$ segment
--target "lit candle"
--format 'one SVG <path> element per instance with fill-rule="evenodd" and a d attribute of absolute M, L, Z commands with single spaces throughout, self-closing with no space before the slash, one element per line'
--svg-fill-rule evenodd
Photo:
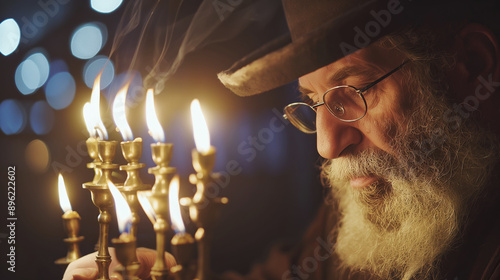
<path fill-rule="evenodd" d="M 208 127 L 201 109 L 200 102 L 196 99 L 194 99 L 191 104 L 191 113 L 193 129 L 194 138 L 196 147 L 192 152 L 193 162 L 193 166 L 197 172 L 201 174 L 208 179 L 209 175 L 213 168 L 215 161 L 215 154 L 216 152 L 214 147 L 210 145 L 210 135 L 208 129 Z M 195 201 L 202 199 L 196 196 L 200 196 L 203 191 L 199 185 L 198 191 L 194 198 Z"/>
<path fill-rule="evenodd" d="M 68 243 L 68 251 L 66 257 L 57 260 L 55 264 L 67 264 L 77 259 L 81 256 L 79 248 L 78 243 L 84 239 L 83 236 L 78 236 L 79 230 L 79 220 L 81 220 L 79 214 L 75 211 L 73 211 L 68 197 L 65 185 L 63 178 L 61 174 L 59 174 L 58 179 L 58 186 L 59 200 L 61 208 L 64 213 L 62 216 L 65 231 L 66 231 L 68 238 L 64 239 L 65 242 Z"/>
<path fill-rule="evenodd" d="M 147 124 L 149 131 L 150 134 L 155 141 L 159 143 L 161 142 L 165 142 L 165 135 L 161 125 L 157 117 L 156 111 L 155 110 L 153 89 L 149 89 L 147 92 L 146 103 L 146 118 Z"/>
<path fill-rule="evenodd" d="M 127 83 L 117 94 L 113 103 L 113 118 L 116 125 L 124 141 L 129 141 L 133 140 L 133 134 L 131 129 L 127 121 L 126 114 L 126 96 L 128 88 L 130 83 Z"/>
<path fill-rule="evenodd" d="M 176 233 L 171 240 L 172 252 L 176 260 L 178 265 L 171 268 L 172 274 L 173 272 L 177 279 L 193 279 L 194 269 L 190 265 L 194 260 L 194 246 L 195 242 L 193 237 L 188 233 L 186 233 L 181 213 L 179 201 L 179 178 L 177 175 L 171 180 L 169 191 L 169 202 L 170 214 L 173 228 Z"/>
<path fill-rule="evenodd" d="M 201 153 L 207 153 L 210 149 L 210 136 L 206 121 L 202 112 L 200 104 L 198 99 L 194 99 L 191 104 L 191 111 L 193 130 L 195 143 L 197 150 Z"/>
<path fill-rule="evenodd" d="M 72 209 L 67 192 L 65 185 L 64 180 L 61 174 L 59 172 L 58 181 L 58 188 L 59 200 L 62 211 L 63 209 L 64 214 L 68 213 L 73 212 Z"/>
<path fill-rule="evenodd" d="M 95 120 L 94 116 L 92 112 L 92 108 L 91 103 L 87 102 L 83 108 L 83 115 L 86 127 L 89 133 L 89 137 L 86 141 L 87 148 L 89 155 L 93 160 L 93 162 L 87 164 L 87 168 L 94 169 L 95 174 L 92 183 L 97 183 L 100 179 L 102 175 L 102 171 L 99 167 L 100 161 L 98 153 L 98 147 L 97 140 L 98 142 L 95 126 Z"/>
<path fill-rule="evenodd" d="M 126 200 L 120 192 L 112 182 L 108 180 L 109 189 L 113 197 L 116 211 L 118 227 L 121 234 L 119 238 L 121 240 L 131 240 L 128 238 L 132 237 L 129 235 L 132 222 L 132 213 L 130 208 Z"/>
<path fill-rule="evenodd" d="M 132 225 L 132 212 L 126 200 L 120 192 L 112 182 L 108 179 L 108 186 L 113 198 L 115 206 L 118 226 L 121 234 L 120 234 L 119 238 L 112 239 L 113 245 L 114 243 L 117 260 L 122 265 L 115 267 L 115 271 L 121 273 L 123 279 L 138 279 L 136 276 L 140 266 L 137 260 L 136 253 L 136 238 L 130 232 Z"/>
<path fill-rule="evenodd" d="M 101 74 L 96 77 L 93 88 L 91 98 L 89 114 L 91 127 L 97 130 L 97 134 L 99 135 L 100 140 L 108 140 L 108 134 L 100 116 L 100 82 Z"/>
<path fill-rule="evenodd" d="M 95 128 L 93 127 L 94 123 L 94 122 L 91 110 L 91 104 L 88 102 L 87 102 L 84 104 L 83 111 L 84 120 L 86 125 L 87 130 L 89 133 L 89 137 L 93 137 L 93 138 L 97 137 Z"/>
<path fill-rule="evenodd" d="M 153 225 L 155 224 L 157 217 L 152 205 L 151 204 L 149 198 L 151 195 L 151 191 L 141 191 L 137 193 L 138 195 L 138 199 L 141 206 L 149 219 Z"/>
<path fill-rule="evenodd" d="M 169 200 L 170 214 L 173 228 L 176 233 L 185 233 L 185 228 L 182 217 L 181 212 L 179 201 L 179 175 L 175 175 L 170 184 L 169 193 Z"/>

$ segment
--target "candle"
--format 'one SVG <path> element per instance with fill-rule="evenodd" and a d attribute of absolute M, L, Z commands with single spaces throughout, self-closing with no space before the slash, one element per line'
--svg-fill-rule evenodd
<path fill-rule="evenodd" d="M 208 128 L 203 114 L 198 99 L 194 99 L 191 104 L 191 111 L 193 130 L 195 143 L 197 150 L 201 153 L 207 153 L 210 148 L 210 136 Z"/>
<path fill-rule="evenodd" d="M 157 116 L 155 109 L 154 102 L 154 96 L 153 89 L 149 89 L 147 92 L 146 103 L 146 119 L 149 132 L 153 139 L 157 142 L 165 142 L 165 137 L 164 132 L 158 119 Z"/>
<path fill-rule="evenodd" d="M 185 233 L 185 228 L 182 217 L 179 202 L 179 175 L 175 175 L 170 184 L 169 193 L 169 200 L 170 214 L 173 228 L 176 233 Z"/>
<path fill-rule="evenodd" d="M 84 120 L 86 125 L 87 130 L 89 133 L 89 137 L 93 137 L 93 138 L 97 137 L 95 128 L 93 126 L 94 123 L 92 114 L 91 109 L 91 104 L 88 102 L 87 102 L 84 104 L 83 111 Z"/>
<path fill-rule="evenodd" d="M 121 234 L 119 239 L 128 239 L 132 222 L 132 213 L 130 208 L 126 200 L 120 192 L 112 182 L 108 180 L 108 186 L 114 200 L 119 230 Z"/>
<path fill-rule="evenodd" d="M 171 268 L 171 272 L 176 276 L 176 279 L 194 279 L 194 270 L 191 264 L 193 263 L 194 257 L 195 242 L 193 237 L 188 233 L 186 233 L 181 213 L 179 201 L 179 178 L 177 174 L 171 181 L 169 191 L 169 202 L 170 214 L 173 228 L 176 233 L 171 240 L 172 252 L 176 260 L 178 265 Z"/>
<path fill-rule="evenodd" d="M 117 94 L 113 103 L 113 118 L 116 125 L 124 141 L 129 141 L 133 140 L 133 134 L 131 129 L 127 121 L 126 114 L 126 96 L 128 88 L 130 83 L 127 83 Z"/>
<path fill-rule="evenodd" d="M 151 195 L 151 191 L 141 191 L 137 193 L 139 202 L 144 211 L 151 222 L 154 225 L 157 219 L 156 214 L 149 200 L 149 198 Z"/>
<path fill-rule="evenodd" d="M 91 127 L 97 130 L 100 140 L 108 140 L 108 134 L 100 116 L 100 79 L 101 75 L 98 75 L 95 80 L 92 92 L 90 106 L 89 115 L 90 119 L 89 119 Z"/>
<path fill-rule="evenodd" d="M 67 192 L 65 185 L 64 180 L 61 174 L 59 172 L 58 181 L 58 190 L 60 206 L 64 213 L 67 213 L 72 212 L 72 209 Z"/>
<path fill-rule="evenodd" d="M 120 273 L 124 279 L 138 279 L 136 276 L 140 266 L 137 260 L 136 253 L 136 238 L 130 232 L 132 225 L 132 212 L 126 200 L 112 182 L 108 179 L 108 185 L 114 201 L 120 234 L 119 238 L 112 239 L 112 243 L 114 244 L 117 259 L 120 264 L 119 266 L 115 267 L 115 271 Z"/>
<path fill-rule="evenodd" d="M 67 264 L 77 259 L 81 256 L 78 244 L 80 242 L 84 239 L 83 236 L 78 236 L 79 230 L 79 220 L 81 219 L 79 215 L 76 211 L 73 211 L 68 197 L 63 177 L 59 173 L 58 180 L 58 186 L 59 200 L 61 208 L 64 213 L 62 216 L 65 231 L 66 231 L 68 238 L 63 240 L 68 244 L 68 251 L 66 257 L 56 260 L 55 264 Z"/>

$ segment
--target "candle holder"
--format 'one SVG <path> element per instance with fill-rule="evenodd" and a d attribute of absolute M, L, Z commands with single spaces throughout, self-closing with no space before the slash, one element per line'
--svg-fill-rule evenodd
<path fill-rule="evenodd" d="M 128 164 L 120 166 L 120 170 L 126 171 L 127 177 L 123 185 L 116 187 L 124 194 L 132 213 L 132 225 L 129 233 L 134 237 L 137 238 L 137 226 L 140 220 L 138 210 L 140 207 L 137 195 L 137 191 L 142 191 L 151 190 L 151 186 L 143 184 L 138 171 L 146 166 L 144 163 L 139 163 L 142 153 L 142 138 L 137 138 L 133 141 L 127 141 L 121 142 L 122 153 Z"/>
<path fill-rule="evenodd" d="M 169 213 L 168 198 L 169 184 L 173 176 L 176 172 L 176 168 L 169 166 L 172 156 L 173 145 L 169 143 L 155 143 L 151 145 L 153 161 L 158 165 L 150 169 L 147 171 L 155 176 L 155 183 L 152 188 L 150 199 L 151 205 L 155 212 L 157 218 L 154 227 L 156 234 L 156 251 L 157 255 L 156 260 L 151 270 L 151 275 L 154 280 L 167 279 L 169 275 L 169 270 L 165 263 L 165 256 L 164 256 L 166 241 L 166 234 L 169 229 Z"/>
<path fill-rule="evenodd" d="M 213 176 L 217 176 L 217 174 L 211 174 L 215 161 L 216 150 L 211 145 L 208 151 L 202 153 L 195 149 L 192 152 L 193 167 L 197 173 L 190 175 L 189 179 L 192 184 L 196 184 L 197 190 L 192 200 L 188 202 L 190 215 L 191 219 L 197 224 L 198 229 L 194 235 L 198 245 L 198 269 L 196 279 L 203 280 L 213 278 L 210 268 L 210 242 L 213 236 L 213 229 L 220 212 L 220 207 L 229 201 L 226 197 L 220 197 L 210 198 L 207 194 L 207 184 L 213 181 Z"/>
<path fill-rule="evenodd" d="M 68 237 L 64 239 L 64 242 L 68 244 L 68 251 L 66 257 L 58 259 L 54 262 L 57 264 L 66 265 L 77 259 L 81 257 L 81 255 L 78 243 L 82 241 L 85 238 L 82 236 L 78 236 L 80 227 L 80 222 L 81 218 L 76 211 L 68 211 L 62 215 L 65 232 L 66 232 Z"/>
<path fill-rule="evenodd" d="M 87 149 L 89 154 L 89 155 L 93 160 L 93 162 L 88 163 L 87 166 L 89 169 L 93 169 L 95 174 L 93 179 L 92 181 L 95 185 L 100 179 L 102 175 L 102 171 L 99 166 L 102 163 L 99 157 L 98 152 L 98 147 L 97 143 L 98 141 L 96 137 L 91 137 L 86 140 Z"/>
<path fill-rule="evenodd" d="M 84 183 L 82 188 L 87 189 L 91 192 L 91 197 L 94 204 L 98 208 L 100 213 L 98 217 L 99 227 L 98 252 L 96 257 L 96 261 L 98 268 L 97 280 L 109 280 L 109 266 L 111 262 L 111 257 L 108 250 L 109 228 L 109 224 L 111 221 L 111 217 L 109 210 L 113 207 L 114 203 L 112 196 L 107 183 L 107 179 L 111 181 L 111 174 L 112 170 L 117 169 L 119 165 L 111 163 L 115 155 L 118 142 L 116 141 L 97 141 L 98 151 L 98 155 L 102 162 L 97 166 L 102 170 L 102 174 L 97 182 Z"/>
<path fill-rule="evenodd" d="M 194 279 L 196 272 L 196 268 L 193 262 L 195 250 L 195 240 L 190 234 L 186 233 L 178 233 L 171 239 L 172 251 L 177 263 L 178 264 L 170 269 L 176 280 L 187 280 Z"/>
<path fill-rule="evenodd" d="M 112 239 L 112 243 L 115 247 L 116 258 L 120 264 L 115 269 L 115 271 L 121 274 L 124 280 L 140 280 L 137 276 L 138 270 L 139 272 L 140 265 L 137 261 L 136 250 L 136 238 L 130 234 L 123 233 L 119 238 Z"/>

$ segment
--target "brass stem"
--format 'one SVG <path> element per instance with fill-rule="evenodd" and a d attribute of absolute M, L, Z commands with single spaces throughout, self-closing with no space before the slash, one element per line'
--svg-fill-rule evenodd
<path fill-rule="evenodd" d="M 164 280 L 169 278 L 169 270 L 165 263 L 165 256 L 164 256 L 166 241 L 166 234 L 169 228 L 169 209 L 168 200 L 169 184 L 173 176 L 176 172 L 175 168 L 169 166 L 172 154 L 173 145 L 168 143 L 156 143 L 151 145 L 153 161 L 157 164 L 157 166 L 149 169 L 148 172 L 155 175 L 155 181 L 150 198 L 151 205 L 155 212 L 157 218 L 154 227 L 156 234 L 156 244 L 157 258 L 151 270 L 151 275 L 154 280 Z"/>
<path fill-rule="evenodd" d="M 118 165 L 112 163 L 116 151 L 117 141 L 97 141 L 97 149 L 99 157 L 102 161 L 97 168 L 102 169 L 102 174 L 97 182 L 84 183 L 83 188 L 88 189 L 91 193 L 91 197 L 94 204 L 99 210 L 98 220 L 99 226 L 98 253 L 95 260 L 98 268 L 97 280 L 109 280 L 109 266 L 111 262 L 111 257 L 108 249 L 109 229 L 109 225 L 111 221 L 111 217 L 109 210 L 113 207 L 114 203 L 111 193 L 107 184 L 107 180 L 113 181 L 111 177 L 112 170 L 117 169 Z"/>

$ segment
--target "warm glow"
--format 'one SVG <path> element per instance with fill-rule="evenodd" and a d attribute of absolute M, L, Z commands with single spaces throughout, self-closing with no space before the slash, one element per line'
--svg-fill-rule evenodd
<path fill-rule="evenodd" d="M 67 193 L 65 185 L 64 180 L 61 174 L 59 172 L 58 181 L 58 185 L 59 199 L 61 208 L 63 211 L 65 213 L 69 211 L 72 211 L 72 209 Z"/>
<path fill-rule="evenodd" d="M 159 123 L 155 109 L 154 102 L 154 96 L 153 89 L 149 89 L 147 92 L 146 103 L 146 116 L 147 124 L 149 131 L 150 134 L 156 142 L 164 142 L 165 140 L 165 135 L 160 123 Z"/>
<path fill-rule="evenodd" d="M 196 147 L 199 152 L 204 153 L 208 152 L 210 145 L 210 137 L 208 128 L 204 117 L 201 108 L 199 101 L 196 99 L 194 99 L 191 104 L 191 112 L 193 128 L 194 138 Z"/>
<path fill-rule="evenodd" d="M 107 140 L 108 138 L 108 134 L 100 116 L 100 80 L 101 74 L 99 74 L 96 78 L 94 84 L 91 97 L 91 103 L 90 101 L 91 107 L 91 113 L 93 122 L 92 125 L 97 131 L 101 140 Z"/>
<path fill-rule="evenodd" d="M 114 200 L 118 224 L 120 233 L 129 233 L 132 220 L 132 214 L 129 206 L 127 202 L 123 196 L 120 192 L 112 182 L 108 180 L 108 185 Z"/>
<path fill-rule="evenodd" d="M 91 112 L 91 104 L 88 102 L 87 101 L 84 105 L 83 110 L 83 114 L 85 123 L 90 137 L 96 137 L 96 131 L 93 126 L 92 124 L 94 123 L 93 118 L 93 116 Z"/>
<path fill-rule="evenodd" d="M 113 118 L 115 123 L 119 130 L 124 141 L 129 141 L 133 140 L 133 136 L 132 131 L 127 121 L 126 114 L 126 96 L 130 83 L 127 83 L 117 94 L 113 103 Z"/>
<path fill-rule="evenodd" d="M 170 214 L 173 228 L 176 233 L 185 232 L 185 228 L 182 217 L 180 208 L 179 199 L 179 177 L 175 176 L 172 180 L 170 184 L 169 191 L 169 202 Z"/>
<path fill-rule="evenodd" d="M 137 193 L 138 195 L 138 199 L 144 211 L 153 225 L 156 223 L 156 215 L 154 210 L 149 200 L 150 194 L 151 196 L 151 191 L 141 191 Z"/>

